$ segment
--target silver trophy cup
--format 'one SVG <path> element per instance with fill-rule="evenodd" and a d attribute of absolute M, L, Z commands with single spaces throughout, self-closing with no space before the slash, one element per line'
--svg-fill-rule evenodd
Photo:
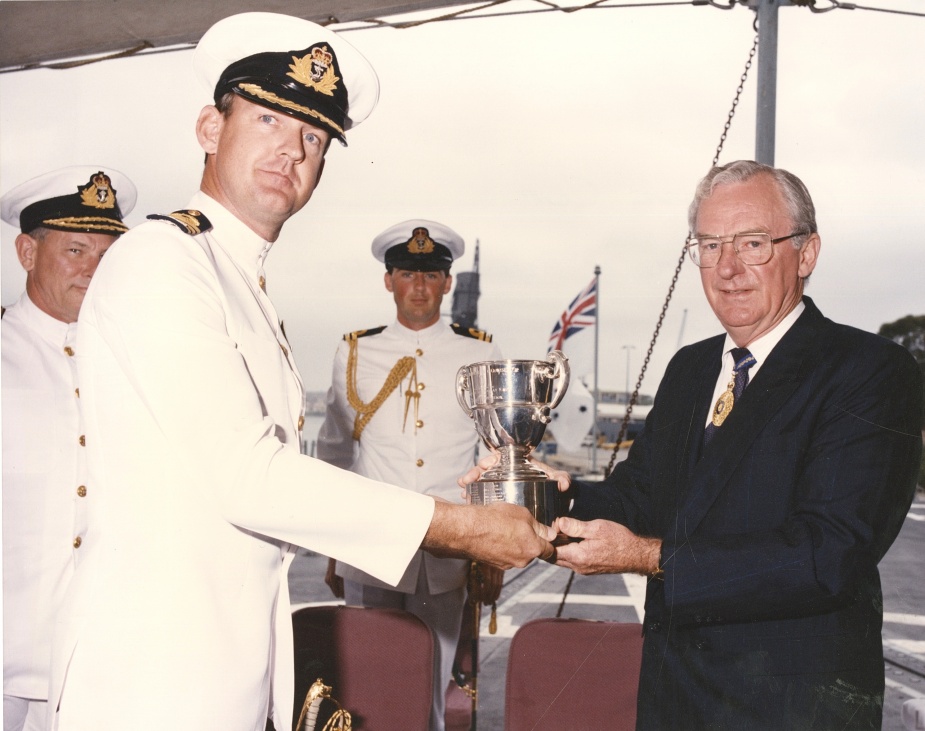
<path fill-rule="evenodd" d="M 525 506 L 539 522 L 549 525 L 562 513 L 562 501 L 556 482 L 528 461 L 529 454 L 539 443 L 551 418 L 550 413 L 560 402 L 568 387 L 570 373 L 567 359 L 561 351 L 551 351 L 546 360 L 506 360 L 481 362 L 461 367 L 457 374 L 456 390 L 459 403 L 468 416 L 474 420 L 477 431 L 484 443 L 501 454 L 501 462 L 467 487 L 467 502 L 473 504 L 504 502 Z"/>

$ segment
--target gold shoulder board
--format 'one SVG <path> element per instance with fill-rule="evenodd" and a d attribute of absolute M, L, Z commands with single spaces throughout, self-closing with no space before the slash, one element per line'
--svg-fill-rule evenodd
<path fill-rule="evenodd" d="M 173 224 L 189 235 L 194 236 L 207 231 L 212 228 L 211 224 L 207 217 L 198 210 L 190 209 L 183 209 L 167 215 L 157 214 L 148 215 L 147 218 L 151 220 L 161 220 L 169 222 Z"/>
<path fill-rule="evenodd" d="M 474 328 L 467 328 L 454 322 L 451 326 L 455 333 L 462 336 L 477 339 L 486 342 L 492 342 L 492 335 L 485 331 Z"/>
<path fill-rule="evenodd" d="M 374 328 L 357 330 L 344 335 L 343 338 L 346 341 L 355 341 L 360 338 L 379 334 L 386 329 L 386 326 L 382 326 Z"/>

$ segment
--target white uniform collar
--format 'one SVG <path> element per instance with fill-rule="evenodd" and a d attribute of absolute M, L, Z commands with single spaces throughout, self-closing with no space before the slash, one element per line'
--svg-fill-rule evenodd
<path fill-rule="evenodd" d="M 69 333 L 75 329 L 77 323 L 71 324 L 65 323 L 52 317 L 40 309 L 32 302 L 25 290 L 20 297 L 16 305 L 24 322 L 44 340 L 57 348 L 63 348 L 68 341 Z"/>
<path fill-rule="evenodd" d="M 402 337 L 414 339 L 418 342 L 424 342 L 443 334 L 448 329 L 448 325 L 440 318 L 432 325 L 420 330 L 413 330 L 403 325 L 396 319 L 389 328 L 393 330 Z"/>
<path fill-rule="evenodd" d="M 201 211 L 211 223 L 213 232 L 221 247 L 228 252 L 232 259 L 249 271 L 261 270 L 272 243 L 267 241 L 257 234 L 222 205 L 203 191 L 197 191 L 190 203 L 189 207 Z"/>

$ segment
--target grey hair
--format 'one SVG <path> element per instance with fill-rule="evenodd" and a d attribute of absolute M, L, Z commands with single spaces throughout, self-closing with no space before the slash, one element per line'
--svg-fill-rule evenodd
<path fill-rule="evenodd" d="M 44 242 L 51 230 L 51 229 L 42 226 L 39 226 L 30 231 L 26 234 L 40 243 Z"/>
<path fill-rule="evenodd" d="M 712 194 L 717 186 L 727 184 L 742 183 L 758 175 L 767 175 L 773 179 L 784 200 L 795 229 L 809 234 L 818 232 L 815 215 L 815 208 L 808 190 L 802 181 L 796 176 L 785 170 L 749 160 L 741 160 L 712 168 L 696 187 L 694 198 L 689 207 L 688 218 L 690 231 L 694 234 L 701 203 Z M 805 240 L 804 236 L 794 237 L 793 244 L 796 248 L 800 248 Z"/>

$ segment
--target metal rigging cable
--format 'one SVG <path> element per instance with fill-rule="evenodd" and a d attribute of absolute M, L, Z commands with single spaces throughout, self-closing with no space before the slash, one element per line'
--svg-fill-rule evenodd
<path fill-rule="evenodd" d="M 637 401 L 640 388 L 677 282 L 686 257 L 686 248 L 691 237 L 687 234 L 675 269 L 638 378 L 628 404 L 625 415 L 605 472 L 605 476 L 612 473 L 617 454 L 624 438 L 633 407 Z M 717 165 L 742 93 L 758 47 L 759 41 L 757 15 L 752 26 L 756 33 L 742 74 L 712 161 L 713 166 Z M 561 617 L 575 574 L 572 570 L 556 614 L 556 618 Z"/>
<path fill-rule="evenodd" d="M 605 476 L 609 475 L 613 470 L 617 454 L 625 437 L 632 411 L 637 401 L 640 389 L 670 302 L 686 257 L 686 248 L 690 238 L 688 234 L 682 247 L 667 294 L 660 313 L 637 380 L 629 402 L 607 466 L 604 472 Z M 718 162 L 742 94 L 747 77 L 758 49 L 759 39 L 757 32 L 757 15 L 752 26 L 756 33 L 742 74 L 712 161 L 714 167 Z"/>

